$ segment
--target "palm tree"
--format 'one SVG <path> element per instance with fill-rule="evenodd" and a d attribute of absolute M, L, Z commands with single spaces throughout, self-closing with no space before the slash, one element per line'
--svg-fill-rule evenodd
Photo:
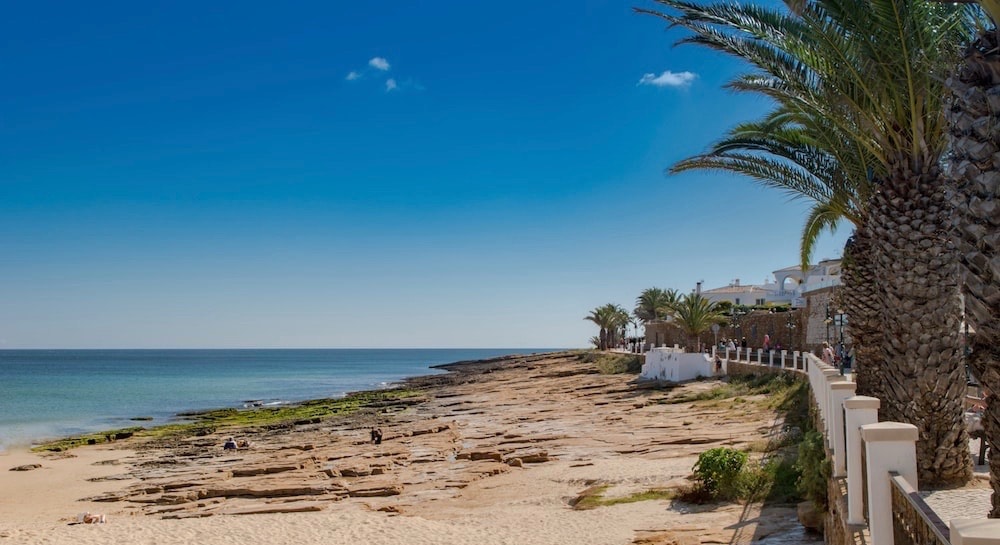
<path fill-rule="evenodd" d="M 644 290 L 637 299 L 634 311 L 635 316 L 645 323 L 667 319 L 673 313 L 673 309 L 678 301 L 678 291 L 671 289 L 664 289 L 653 287 Z"/>
<path fill-rule="evenodd" d="M 848 134 L 843 134 L 823 119 L 811 120 L 779 107 L 762 121 L 739 124 L 707 152 L 678 162 L 670 170 L 671 174 L 692 170 L 721 170 L 747 176 L 766 187 L 780 190 L 794 199 L 806 199 L 813 203 L 801 236 L 800 255 L 803 270 L 808 268 L 816 241 L 825 229 L 834 229 L 842 219 L 855 226 L 854 240 L 845 251 L 843 285 L 838 303 L 851 317 L 849 331 L 860 363 L 854 366 L 859 395 L 882 397 L 882 330 L 878 316 L 879 302 L 873 267 L 869 245 L 864 245 L 867 205 L 874 190 L 871 173 L 879 166 L 879 162 Z"/>
<path fill-rule="evenodd" d="M 948 120 L 951 152 L 947 170 L 954 186 L 952 200 L 955 211 L 955 234 L 965 305 L 965 320 L 976 331 L 968 363 L 982 385 L 995 394 L 988 398 L 982 421 L 985 438 L 996 452 L 1000 441 L 1000 404 L 997 399 L 1000 389 L 1000 271 L 996 264 L 1000 259 L 1000 223 L 994 206 L 1000 196 L 998 184 L 1000 164 L 995 158 L 1000 150 L 1000 129 L 995 122 L 993 98 L 1000 94 L 1000 38 L 996 23 L 1000 18 L 1000 0 L 981 0 L 980 4 L 990 21 L 983 25 L 976 38 L 969 44 L 957 69 L 946 82 L 951 92 L 950 103 L 945 115 Z M 990 456 L 991 483 L 993 488 L 991 518 L 1000 518 L 1000 455 Z"/>
<path fill-rule="evenodd" d="M 695 345 L 697 350 L 701 352 L 701 343 L 700 336 L 707 331 L 714 324 L 720 324 L 726 322 L 725 318 L 718 310 L 717 305 L 698 293 L 690 293 L 681 297 L 676 307 L 676 324 L 692 339 L 696 341 Z"/>
<path fill-rule="evenodd" d="M 958 346 L 957 286 L 952 275 L 956 258 L 948 245 L 948 210 L 939 163 L 944 150 L 943 89 L 942 68 L 952 65 L 950 44 L 960 41 L 968 30 L 962 9 L 907 0 L 786 0 L 788 13 L 757 5 L 726 3 L 702 6 L 679 0 L 655 0 L 680 14 L 653 13 L 694 33 L 682 42 L 699 44 L 737 56 L 751 63 L 758 70 L 737 77 L 728 87 L 771 97 L 825 150 L 837 149 L 829 135 L 849 135 L 851 143 L 876 160 L 870 176 L 878 187 L 867 206 L 866 221 L 875 269 L 883 282 L 878 315 L 885 332 L 882 355 L 892 371 L 885 374 L 885 417 L 913 423 L 921 431 L 917 447 L 921 482 L 964 482 L 972 475 L 962 411 L 963 374 Z"/>
<path fill-rule="evenodd" d="M 631 317 L 627 310 L 619 305 L 615 305 L 614 319 L 614 333 L 611 339 L 611 346 L 619 347 L 626 334 L 627 327 L 631 320 Z"/>
<path fill-rule="evenodd" d="M 628 320 L 628 313 L 620 306 L 609 302 L 608 304 L 595 308 L 584 319 L 595 323 L 600 329 L 598 340 L 599 340 L 599 350 L 607 350 L 609 346 L 614 344 L 616 331 L 624 325 L 623 319 Z"/>

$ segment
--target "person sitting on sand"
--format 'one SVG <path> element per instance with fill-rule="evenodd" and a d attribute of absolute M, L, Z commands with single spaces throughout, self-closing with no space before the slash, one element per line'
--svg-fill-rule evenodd
<path fill-rule="evenodd" d="M 78 523 L 91 524 L 104 523 L 106 522 L 106 518 L 104 514 L 93 514 L 89 512 L 85 512 L 78 515 Z"/>
<path fill-rule="evenodd" d="M 233 437 L 230 437 L 225 441 L 223 446 L 224 450 L 234 450 L 238 449 L 238 445 Z"/>
<path fill-rule="evenodd" d="M 373 438 L 374 444 L 378 445 L 381 444 L 383 436 L 382 432 L 380 428 L 375 428 L 373 431 Z"/>

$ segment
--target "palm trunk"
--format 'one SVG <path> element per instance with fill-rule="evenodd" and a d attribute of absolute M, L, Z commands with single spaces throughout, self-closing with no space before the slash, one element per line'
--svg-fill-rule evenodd
<path fill-rule="evenodd" d="M 881 321 L 884 333 L 885 389 L 880 419 L 910 423 L 918 428 L 917 456 L 919 481 L 930 485 L 966 483 L 972 476 L 972 466 L 963 407 L 966 383 L 959 338 L 960 313 L 956 272 L 957 257 L 951 246 L 948 233 L 952 212 L 946 202 L 944 186 L 935 166 L 922 174 L 910 172 L 900 165 L 873 198 L 871 211 L 877 269 L 884 294 Z"/>
<path fill-rule="evenodd" d="M 992 449 L 990 460 L 990 479 L 993 490 L 991 517 L 1000 519 L 1000 404 L 997 400 L 1000 389 L 1000 327 L 996 320 L 1000 314 L 1000 213 L 996 208 L 1000 182 L 1000 129 L 995 122 L 996 100 L 1000 93 L 1000 56 L 996 53 L 1000 40 L 995 29 L 984 33 L 967 49 L 963 63 L 947 83 L 953 95 L 945 114 L 949 122 L 952 154 L 949 173 L 953 183 L 952 203 L 955 207 L 955 231 L 966 310 L 966 320 L 975 330 L 975 346 L 969 363 L 979 380 L 993 395 L 987 398 L 987 408 L 983 417 L 984 433 Z"/>
<path fill-rule="evenodd" d="M 986 409 L 983 414 L 982 421 L 984 436 L 991 449 L 989 457 L 990 481 L 993 489 L 991 510 L 988 516 L 992 518 L 1000 518 L 1000 483 L 997 478 L 1000 473 L 1000 402 L 998 396 L 1000 385 L 1000 368 L 997 364 L 1000 359 L 1000 347 L 994 342 L 988 341 L 977 333 L 973 338 L 973 349 L 969 359 L 970 366 L 980 382 L 992 394 L 986 397 Z M 978 515 L 978 513 L 970 513 L 970 515 Z"/>
<path fill-rule="evenodd" d="M 858 394 L 880 398 L 884 397 L 883 389 L 885 370 L 882 348 L 883 334 L 881 323 L 881 299 L 878 292 L 881 285 L 876 274 L 870 235 L 865 226 L 858 228 L 845 247 L 842 271 L 842 288 L 838 295 L 838 304 L 846 311 L 849 318 L 847 328 L 856 354 L 852 363 Z"/>

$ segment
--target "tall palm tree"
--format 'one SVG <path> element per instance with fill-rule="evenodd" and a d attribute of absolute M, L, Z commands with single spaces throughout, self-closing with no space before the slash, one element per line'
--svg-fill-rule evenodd
<path fill-rule="evenodd" d="M 673 313 L 673 309 L 678 301 L 678 291 L 671 289 L 664 289 L 653 287 L 644 290 L 637 299 L 634 314 L 645 323 L 667 319 Z"/>
<path fill-rule="evenodd" d="M 965 305 L 965 319 L 975 330 L 969 364 L 980 383 L 991 391 L 982 420 L 984 434 L 995 453 L 990 458 L 991 483 L 993 490 L 990 517 L 1000 518 L 1000 455 L 996 454 L 1000 440 L 1000 363 L 1000 268 L 1000 216 L 994 205 L 1000 198 L 1000 160 L 1000 130 L 995 121 L 995 97 L 1000 96 L 1000 37 L 996 23 L 1000 18 L 1000 0 L 981 0 L 980 4 L 989 20 L 983 24 L 976 38 L 969 44 L 957 69 L 947 81 L 951 94 L 946 116 L 948 120 L 951 153 L 947 171 L 953 182 L 952 202 L 955 208 L 955 232 Z"/>
<path fill-rule="evenodd" d="M 726 321 L 725 317 L 718 311 L 717 305 L 698 293 L 690 293 L 681 297 L 676 307 L 676 324 L 694 341 L 697 350 L 701 352 L 701 341 L 700 336 L 706 332 L 714 324 L 720 324 Z"/>
<path fill-rule="evenodd" d="M 823 119 L 813 120 L 780 107 L 762 120 L 738 125 L 705 153 L 680 161 L 671 168 L 671 174 L 692 170 L 721 170 L 747 176 L 766 187 L 780 190 L 794 199 L 805 199 L 813 203 L 802 233 L 800 255 L 803 270 L 808 269 L 816 242 L 824 230 L 833 229 L 844 219 L 855 227 L 854 243 L 845 248 L 843 284 L 838 303 L 852 317 L 848 327 L 857 354 L 855 372 L 859 395 L 882 397 L 881 385 L 883 380 L 882 331 L 878 315 L 879 299 L 869 244 L 864 246 L 868 203 L 874 190 L 872 175 L 880 163 L 863 146 Z"/>
<path fill-rule="evenodd" d="M 598 338 L 600 350 L 607 350 L 614 342 L 617 330 L 624 325 L 624 320 L 628 320 L 628 314 L 621 306 L 611 303 L 609 303 L 592 310 L 584 319 L 595 323 L 600 329 Z"/>
<path fill-rule="evenodd" d="M 952 275 L 957 257 L 950 251 L 947 234 L 949 215 L 939 163 L 944 150 L 943 89 L 942 68 L 953 64 L 948 45 L 962 40 L 968 31 L 962 9 L 915 0 L 786 0 L 787 12 L 751 4 L 722 3 L 703 6 L 679 0 L 655 0 L 678 13 L 655 13 L 674 24 L 691 30 L 693 35 L 681 40 L 720 50 L 748 61 L 758 70 L 737 77 L 728 87 L 771 97 L 812 131 L 811 123 L 823 121 L 837 130 L 817 133 L 818 140 L 832 134 L 843 134 L 877 160 L 873 178 L 878 185 L 866 210 L 876 272 L 883 281 L 879 312 L 885 333 L 881 354 L 893 370 L 885 375 L 885 417 L 914 423 L 919 428 L 918 457 L 921 482 L 964 482 L 972 476 L 962 412 L 963 373 L 958 346 L 957 286 Z"/>
<path fill-rule="evenodd" d="M 609 340 L 609 344 L 614 347 L 618 347 L 622 344 L 621 341 L 625 338 L 627 327 L 631 320 L 631 316 L 628 311 L 619 305 L 615 305 L 615 309 L 613 315 L 613 323 L 614 321 L 613 333 Z"/>

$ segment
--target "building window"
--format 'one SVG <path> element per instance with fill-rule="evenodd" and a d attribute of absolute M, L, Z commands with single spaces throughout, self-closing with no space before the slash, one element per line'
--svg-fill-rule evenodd
<path fill-rule="evenodd" d="M 763 306 L 765 303 L 765 299 L 763 298 L 759 298 L 761 299 L 757 299 L 755 304 L 758 305 Z"/>
<path fill-rule="evenodd" d="M 739 297 L 735 298 L 735 305 L 741 305 Z"/>

